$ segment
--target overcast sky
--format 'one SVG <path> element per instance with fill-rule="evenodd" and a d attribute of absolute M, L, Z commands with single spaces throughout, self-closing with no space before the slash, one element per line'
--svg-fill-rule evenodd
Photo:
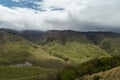
<path fill-rule="evenodd" d="M 0 0 L 0 28 L 8 28 L 20 30 L 43 30 L 68 30 L 68 29 L 80 31 L 120 31 L 120 0 Z"/>

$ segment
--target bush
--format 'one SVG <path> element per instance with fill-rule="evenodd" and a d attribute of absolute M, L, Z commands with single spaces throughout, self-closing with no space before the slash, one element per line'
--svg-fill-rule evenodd
<path fill-rule="evenodd" d="M 120 66 L 120 56 L 116 55 L 118 56 L 108 57 L 108 58 L 94 59 L 90 61 L 84 63 L 76 67 L 66 68 L 62 71 L 58 78 L 60 79 L 58 80 L 74 80 L 75 78 L 82 77 L 84 75 L 96 73 L 102 71 L 108 70 L 118 66 Z M 94 80 L 95 80 L 99 79 L 98 75 L 97 77 L 94 77 Z"/>
<path fill-rule="evenodd" d="M 92 80 L 98 80 L 102 77 L 99 76 L 94 76 Z"/>

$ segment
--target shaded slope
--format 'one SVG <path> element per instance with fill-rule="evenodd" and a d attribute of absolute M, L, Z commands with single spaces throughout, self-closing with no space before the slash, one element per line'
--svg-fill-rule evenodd
<path fill-rule="evenodd" d="M 21 36 L 28 40 L 33 41 L 33 42 L 39 39 L 40 39 L 40 37 L 45 33 L 41 31 L 31 30 L 25 30 L 20 32 Z"/>
<path fill-rule="evenodd" d="M 119 55 L 120 53 L 120 48 L 119 50 L 120 46 L 120 34 L 116 33 L 108 32 L 100 32 L 96 33 L 94 32 L 90 32 L 88 33 L 84 33 L 88 38 L 90 40 L 95 44 L 97 45 L 112 55 Z"/>
<path fill-rule="evenodd" d="M 79 32 L 77 32 L 69 30 L 64 31 L 60 31 L 52 30 L 54 31 L 49 31 L 43 34 L 39 41 L 36 41 L 40 44 L 44 44 L 43 45 L 51 42 L 57 40 L 59 43 L 64 44 L 68 41 L 72 42 L 76 41 L 74 42 L 88 43 L 90 42 L 87 40 L 86 36 L 85 36 Z"/>

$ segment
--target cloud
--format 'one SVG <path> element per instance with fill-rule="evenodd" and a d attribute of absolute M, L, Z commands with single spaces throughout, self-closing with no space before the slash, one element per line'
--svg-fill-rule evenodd
<path fill-rule="evenodd" d="M 55 27 L 51 25 L 53 24 L 47 23 L 47 19 L 48 21 L 50 20 L 65 21 L 66 21 L 68 16 L 66 12 L 62 11 L 64 12 L 54 11 L 53 12 L 51 11 L 41 12 L 39 11 L 27 8 L 15 8 L 17 7 L 10 9 L 12 8 L 5 7 L 1 5 L 0 8 L 0 13 L 1 11 L 0 16 L 1 14 L 0 22 L 3 24 L 0 24 L 0 27 L 4 27 L 2 28 L 6 27 L 14 29 L 19 29 L 17 30 L 22 29 L 38 29 L 43 30 L 54 29 Z M 57 27 L 56 28 L 57 30 Z"/>
<path fill-rule="evenodd" d="M 0 23 L 0 27 L 5 28 L 10 28 L 20 30 L 26 29 L 43 30 L 50 30 L 54 29 L 61 30 L 65 30 L 69 29 L 76 30 L 85 31 L 94 30 L 92 31 L 101 30 L 113 30 L 120 29 L 120 22 L 119 24 L 120 18 L 120 10 L 119 12 L 120 7 L 119 5 L 120 1 L 118 0 L 78 0 L 42 0 L 44 1 L 38 0 L 29 0 L 34 4 L 38 6 L 35 6 L 36 9 L 31 8 L 27 7 L 28 8 L 18 7 L 14 7 L 10 8 L 2 5 L 0 5 L 0 16 L 1 14 Z M 24 0 L 13 0 L 17 2 Z M 42 11 L 38 9 L 42 9 L 44 11 Z"/>
<path fill-rule="evenodd" d="M 17 2 L 21 2 L 21 0 L 12 0 L 10 1 Z"/>

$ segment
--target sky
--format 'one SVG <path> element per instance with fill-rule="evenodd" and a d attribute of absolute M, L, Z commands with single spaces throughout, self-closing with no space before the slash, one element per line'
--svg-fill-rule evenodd
<path fill-rule="evenodd" d="M 44 31 L 49 30 L 67 30 L 86 31 L 113 31 L 120 32 L 120 4 L 120 0 L 0 0 L 0 28 L 8 28 L 18 30 L 40 30 Z"/>

